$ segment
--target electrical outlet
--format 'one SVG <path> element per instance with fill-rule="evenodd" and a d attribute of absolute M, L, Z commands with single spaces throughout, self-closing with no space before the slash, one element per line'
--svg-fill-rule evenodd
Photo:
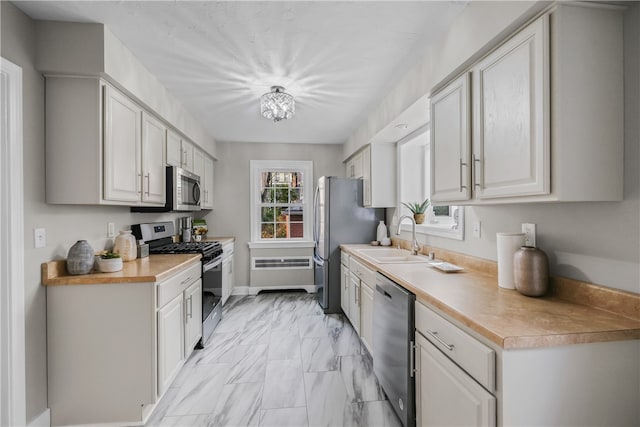
<path fill-rule="evenodd" d="M 111 222 L 109 223 L 108 224 L 107 237 L 109 238 L 113 238 L 115 235 L 115 224 Z"/>
<path fill-rule="evenodd" d="M 528 223 L 523 223 L 521 226 L 521 230 L 525 235 L 525 246 L 536 247 L 536 224 Z"/>
<path fill-rule="evenodd" d="M 44 248 L 46 245 L 46 232 L 44 228 L 37 228 L 35 229 L 34 230 L 34 248 Z"/>
<path fill-rule="evenodd" d="M 473 237 L 478 238 L 482 237 L 481 236 L 481 221 L 477 220 L 475 221 L 473 221 Z"/>

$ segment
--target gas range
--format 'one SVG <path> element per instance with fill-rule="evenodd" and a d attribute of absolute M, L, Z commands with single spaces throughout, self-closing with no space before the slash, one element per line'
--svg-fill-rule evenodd
<path fill-rule="evenodd" d="M 164 241 L 164 238 L 157 241 L 149 242 L 149 251 L 153 254 L 174 254 L 199 253 L 203 255 L 203 260 L 207 261 L 221 257 L 223 252 L 221 243 L 217 241 L 203 242 L 179 242 L 177 243 Z"/>

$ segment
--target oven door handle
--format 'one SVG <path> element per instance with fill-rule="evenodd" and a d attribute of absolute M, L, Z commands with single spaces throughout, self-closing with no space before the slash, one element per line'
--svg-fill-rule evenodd
<path fill-rule="evenodd" d="M 220 266 L 222 262 L 222 260 L 223 259 L 219 258 L 218 259 L 203 265 L 203 272 L 206 272 L 211 270 L 215 268 Z"/>

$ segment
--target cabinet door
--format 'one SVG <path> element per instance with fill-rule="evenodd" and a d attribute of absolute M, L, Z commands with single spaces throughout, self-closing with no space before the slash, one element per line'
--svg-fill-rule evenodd
<path fill-rule="evenodd" d="M 181 146 L 181 164 L 184 169 L 190 172 L 193 172 L 194 164 L 194 145 L 190 142 L 182 139 Z"/>
<path fill-rule="evenodd" d="M 496 426 L 496 399 L 442 353 L 419 333 L 416 333 L 416 420 L 418 426 Z"/>
<path fill-rule="evenodd" d="M 213 209 L 213 197 L 214 175 L 213 177 L 214 169 L 214 162 L 212 158 L 205 156 L 204 161 L 204 177 L 201 177 L 201 182 L 204 189 L 204 199 L 202 204 L 202 208 L 207 209 Z"/>
<path fill-rule="evenodd" d="M 469 118 L 469 73 L 465 73 L 431 98 L 431 142 L 430 168 L 431 178 L 431 200 L 435 202 L 462 201 L 471 199 L 470 158 L 471 136 Z"/>
<path fill-rule="evenodd" d="M 184 291 L 185 331 L 185 360 L 190 355 L 198 341 L 202 336 L 202 282 L 200 278 Z"/>
<path fill-rule="evenodd" d="M 362 341 L 370 354 L 373 354 L 373 304 L 374 296 L 373 289 L 365 282 L 361 280 L 360 296 L 361 300 L 360 309 L 360 329 Z"/>
<path fill-rule="evenodd" d="M 349 295 L 349 319 L 355 331 L 360 335 L 360 279 L 352 272 L 350 272 L 350 276 Z"/>
<path fill-rule="evenodd" d="M 372 188 L 371 183 L 372 179 L 371 172 L 371 147 L 369 146 L 362 151 L 361 156 L 362 173 L 363 187 L 363 205 L 366 207 L 371 206 L 372 202 Z"/>
<path fill-rule="evenodd" d="M 136 205 L 141 199 L 141 185 L 142 181 L 141 162 L 141 120 L 142 110 L 130 99 L 116 90 L 108 86 L 104 86 L 104 173 L 104 200 L 130 202 Z"/>
<path fill-rule="evenodd" d="M 181 293 L 160 309 L 157 312 L 158 330 L 158 395 L 162 394 L 178 373 L 184 359 L 184 325 L 183 294 Z"/>
<path fill-rule="evenodd" d="M 356 154 L 353 159 L 353 178 L 359 179 L 358 178 L 363 178 L 363 167 L 362 152 L 361 152 L 357 154 Z"/>
<path fill-rule="evenodd" d="M 166 177 L 165 170 L 165 150 L 167 129 L 158 119 L 143 111 L 142 134 L 142 165 L 143 181 L 142 186 L 143 190 L 142 197 L 143 202 L 148 203 L 164 205 L 166 189 L 165 184 Z"/>
<path fill-rule="evenodd" d="M 349 290 L 350 284 L 350 274 L 349 270 L 345 265 L 341 264 L 341 307 L 345 315 L 349 318 L 349 298 L 350 294 Z"/>
<path fill-rule="evenodd" d="M 544 16 L 527 27 L 476 65 L 473 69 L 473 105 L 474 117 L 473 124 L 474 192 L 479 199 L 546 194 L 550 193 L 549 98 L 549 76 L 548 17 Z"/>
<path fill-rule="evenodd" d="M 181 163 L 182 156 L 181 137 L 177 134 L 171 130 L 167 130 L 166 153 L 166 164 L 171 166 L 182 167 L 182 161 Z"/>

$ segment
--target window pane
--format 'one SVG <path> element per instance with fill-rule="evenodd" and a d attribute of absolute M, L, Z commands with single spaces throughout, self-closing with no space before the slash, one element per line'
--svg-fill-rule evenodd
<path fill-rule="evenodd" d="M 303 181 L 303 176 L 302 172 L 293 172 L 292 175 L 291 186 L 295 188 L 298 187 L 302 187 Z"/>
<path fill-rule="evenodd" d="M 272 223 L 265 223 L 261 224 L 261 237 L 264 239 L 270 238 L 274 238 L 274 224 Z"/>
<path fill-rule="evenodd" d="M 304 223 L 302 222 L 292 222 L 289 224 L 289 228 L 290 232 L 289 231 L 290 238 L 300 238 L 304 237 Z"/>
<path fill-rule="evenodd" d="M 287 238 L 288 236 L 288 228 L 287 223 L 276 223 L 276 238 Z"/>
<path fill-rule="evenodd" d="M 295 188 L 290 190 L 290 202 L 293 203 L 301 203 L 302 201 L 302 189 L 300 188 Z"/>
<path fill-rule="evenodd" d="M 262 207 L 261 210 L 261 217 L 262 222 L 273 222 L 275 218 L 274 217 L 275 212 L 273 207 Z"/>
<path fill-rule="evenodd" d="M 262 203 L 270 203 L 274 201 L 274 189 L 270 187 L 266 188 L 262 188 L 261 193 L 261 199 Z"/>
<path fill-rule="evenodd" d="M 288 186 L 282 185 L 275 188 L 275 202 L 278 203 L 287 203 L 289 202 L 288 195 L 289 191 Z"/>
<path fill-rule="evenodd" d="M 261 175 L 261 187 L 272 187 L 273 185 L 273 173 L 271 172 L 262 172 Z"/>

